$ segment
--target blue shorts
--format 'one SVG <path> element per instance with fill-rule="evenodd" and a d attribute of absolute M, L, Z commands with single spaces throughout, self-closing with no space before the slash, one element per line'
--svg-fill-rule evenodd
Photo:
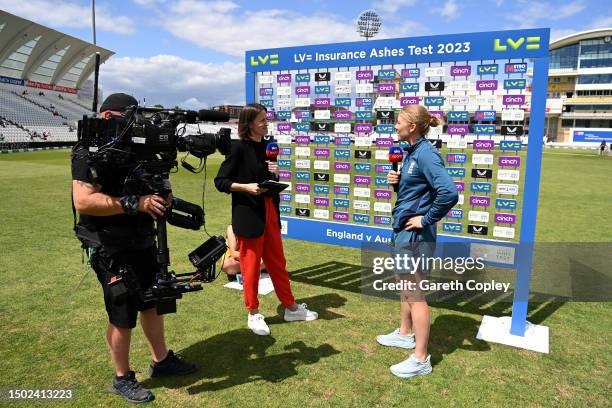
<path fill-rule="evenodd" d="M 415 230 L 404 230 L 394 231 L 391 238 L 392 254 L 394 256 L 399 255 L 403 258 L 414 259 L 414 261 L 410 261 L 401 268 L 396 270 L 396 274 L 413 274 L 418 271 L 428 274 L 431 270 L 430 266 L 433 262 L 427 262 L 427 258 L 433 257 L 435 250 L 435 243 L 437 234 L 435 225 L 430 225 L 421 229 Z"/>

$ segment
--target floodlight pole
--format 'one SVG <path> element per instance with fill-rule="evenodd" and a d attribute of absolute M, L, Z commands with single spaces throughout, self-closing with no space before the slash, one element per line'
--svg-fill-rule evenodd
<path fill-rule="evenodd" d="M 96 50 L 95 57 L 94 80 L 93 98 L 92 109 L 94 115 L 97 115 L 98 103 L 98 83 L 99 73 L 100 57 L 100 53 Z M 95 13 L 95 0 L 92 0 L 92 20 L 93 42 L 95 48 L 97 48 L 96 43 L 96 36 Z"/>

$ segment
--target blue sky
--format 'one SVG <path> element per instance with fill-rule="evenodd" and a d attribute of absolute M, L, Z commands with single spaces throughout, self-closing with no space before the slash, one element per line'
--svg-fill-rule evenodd
<path fill-rule="evenodd" d="M 100 82 L 105 95 L 111 92 L 126 91 L 147 102 L 198 108 L 221 103 L 244 103 L 243 71 L 244 50 L 253 49 L 360 40 L 355 31 L 355 20 L 362 10 L 373 8 L 383 17 L 383 28 L 378 38 L 387 38 L 524 28 L 551 27 L 553 39 L 576 32 L 594 28 L 612 27 L 612 11 L 607 0 L 536 1 L 514 0 L 430 0 L 425 8 L 420 0 L 343 0 L 275 1 L 123 0 L 96 0 L 97 44 L 116 53 L 101 69 Z M 0 0 L 1 9 L 87 41 L 92 41 L 90 0 Z"/>

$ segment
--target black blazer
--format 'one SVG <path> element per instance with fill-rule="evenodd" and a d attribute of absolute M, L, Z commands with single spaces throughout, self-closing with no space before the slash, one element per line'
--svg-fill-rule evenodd
<path fill-rule="evenodd" d="M 267 170 L 266 146 L 268 141 L 262 139 L 261 143 L 250 140 L 233 140 L 230 153 L 221 165 L 214 181 L 216 187 L 220 192 L 231 193 L 232 197 L 232 226 L 235 234 L 243 237 L 254 238 L 263 235 L 266 218 L 264 196 L 271 196 L 278 214 L 280 198 L 278 194 L 268 193 L 256 196 L 240 192 L 230 192 L 231 183 L 247 184 L 252 183 L 260 183 L 267 180 L 276 180 L 275 175 Z M 276 221 L 280 227 L 280 214 Z"/>

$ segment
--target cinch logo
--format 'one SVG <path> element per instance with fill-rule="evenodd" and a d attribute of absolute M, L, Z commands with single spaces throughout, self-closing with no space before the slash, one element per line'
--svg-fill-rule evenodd
<path fill-rule="evenodd" d="M 372 70 L 366 70 L 362 71 L 357 71 L 356 74 L 356 79 L 359 80 L 371 80 L 374 78 Z"/>
<path fill-rule="evenodd" d="M 297 183 L 295 186 L 297 192 L 310 192 L 310 185 L 308 184 Z"/>
<path fill-rule="evenodd" d="M 350 163 L 348 162 L 335 162 L 334 165 L 334 170 L 339 171 L 350 171 Z"/>
<path fill-rule="evenodd" d="M 369 223 L 370 221 L 370 217 L 369 215 L 359 214 L 353 214 L 353 222 L 362 223 Z"/>
<path fill-rule="evenodd" d="M 302 132 L 306 132 L 310 131 L 310 123 L 295 123 L 295 130 L 298 131 Z"/>
<path fill-rule="evenodd" d="M 273 94 L 273 88 L 260 88 L 259 96 L 272 96 Z"/>
<path fill-rule="evenodd" d="M 277 114 L 277 118 L 280 119 L 291 119 L 291 116 L 292 112 L 290 111 L 278 111 Z"/>
<path fill-rule="evenodd" d="M 277 82 L 280 83 L 290 83 L 292 75 L 290 74 L 278 74 L 277 77 Z"/>
<path fill-rule="evenodd" d="M 442 223 L 442 228 L 443 232 L 456 233 L 461 233 L 462 231 L 462 224 L 456 223 L 451 223 L 446 222 Z"/>
<path fill-rule="evenodd" d="M 328 85 L 318 85 L 316 86 L 315 87 L 315 94 L 330 94 L 331 90 L 331 87 Z"/>
<path fill-rule="evenodd" d="M 351 105 L 351 98 L 335 98 L 335 103 L 334 105 L 338 107 L 346 107 Z"/>
<path fill-rule="evenodd" d="M 329 107 L 331 102 L 330 103 L 330 98 L 315 98 L 314 105 L 317 107 Z"/>
<path fill-rule="evenodd" d="M 453 183 L 458 191 L 461 192 L 463 192 L 465 189 L 465 182 L 459 181 L 458 181 L 453 182 Z"/>
<path fill-rule="evenodd" d="M 490 197 L 484 196 L 470 196 L 470 205 L 473 206 L 479 206 L 486 207 L 490 206 Z"/>
<path fill-rule="evenodd" d="M 379 147 L 392 147 L 393 145 L 393 139 L 391 138 L 377 138 L 376 141 L 376 146 Z"/>
<path fill-rule="evenodd" d="M 371 133 L 373 130 L 372 124 L 368 123 L 357 123 L 359 124 L 355 124 L 355 133 Z"/>
<path fill-rule="evenodd" d="M 504 80 L 504 89 L 525 89 L 526 87 L 526 80 L 524 79 L 506 79 L 508 80 Z"/>
<path fill-rule="evenodd" d="M 376 164 L 375 167 L 375 172 L 378 174 L 384 174 L 386 175 L 392 168 L 392 164 L 390 163 L 386 164 Z"/>
<path fill-rule="evenodd" d="M 334 157 L 337 158 L 349 158 L 350 156 L 350 150 L 348 149 L 335 149 L 334 153 Z"/>
<path fill-rule="evenodd" d="M 328 182 L 329 182 L 329 174 L 325 173 L 314 173 L 314 177 L 315 181 Z"/>
<path fill-rule="evenodd" d="M 374 193 L 376 199 L 385 199 L 389 200 L 392 199 L 392 192 L 389 190 L 375 190 Z"/>
<path fill-rule="evenodd" d="M 456 177 L 457 178 L 464 178 L 466 174 L 466 170 L 463 168 L 447 168 L 447 171 L 448 175 L 452 178 Z"/>
<path fill-rule="evenodd" d="M 294 140 L 296 144 L 299 144 L 306 145 L 310 144 L 310 137 L 308 136 L 295 136 Z"/>
<path fill-rule="evenodd" d="M 309 73 L 303 74 L 298 74 L 295 74 L 295 81 L 298 82 L 310 82 L 310 78 L 311 78 Z"/>
<path fill-rule="evenodd" d="M 279 194 L 280 200 L 282 202 L 290 202 L 291 200 L 291 194 L 284 193 L 280 193 L 282 194 Z"/>
<path fill-rule="evenodd" d="M 530 50 L 536 50 L 540 48 L 540 36 L 531 36 L 529 37 L 521 37 L 517 39 L 508 38 L 502 39 L 496 38 L 494 41 L 494 51 L 501 51 L 499 52 L 507 51 L 509 47 L 514 50 L 519 49 L 525 43 L 525 49 Z"/>
<path fill-rule="evenodd" d="M 266 114 L 268 120 L 271 120 L 275 118 L 275 112 L 273 111 L 267 111 Z"/>
<path fill-rule="evenodd" d="M 268 54 L 270 55 L 256 56 L 258 57 L 252 56 L 250 58 L 250 66 L 254 67 L 256 66 L 269 64 L 270 65 L 277 65 L 279 62 L 278 58 L 278 54 Z"/>
<path fill-rule="evenodd" d="M 348 221 L 349 217 L 349 214 L 345 212 L 334 212 L 333 215 L 333 219 L 339 221 Z"/>
<path fill-rule="evenodd" d="M 420 69 L 418 68 L 409 68 L 407 69 L 402 69 L 401 72 L 401 76 L 404 78 L 418 78 L 420 75 Z"/>
<path fill-rule="evenodd" d="M 366 172 L 366 173 L 371 171 L 371 164 L 367 163 L 355 163 L 354 166 L 354 170 L 357 172 Z"/>
<path fill-rule="evenodd" d="M 371 120 L 372 118 L 372 112 L 370 111 L 359 111 L 355 112 L 355 119 L 358 120 Z"/>
<path fill-rule="evenodd" d="M 265 107 L 268 108 L 272 108 L 273 106 L 273 100 L 260 100 L 260 104 Z"/>
<path fill-rule="evenodd" d="M 296 95 L 309 95 L 311 92 L 311 87 L 309 86 L 299 86 L 295 88 L 295 91 Z"/>
<path fill-rule="evenodd" d="M 488 111 L 482 110 L 484 111 L 476 111 L 474 114 L 474 120 L 477 121 L 492 121 L 496 120 L 496 111 Z"/>
<path fill-rule="evenodd" d="M 295 113 L 296 118 L 308 119 L 312 116 L 311 115 L 310 111 L 306 110 L 297 110 L 293 113 Z"/>
<path fill-rule="evenodd" d="M 314 138 L 314 143 L 317 144 L 329 144 L 330 140 L 330 137 L 326 135 L 316 135 Z"/>
<path fill-rule="evenodd" d="M 354 176 L 353 179 L 354 184 L 367 185 L 371 184 L 371 178 L 368 176 Z"/>
<path fill-rule="evenodd" d="M 443 91 L 444 89 L 444 82 L 425 82 L 425 91 Z"/>
<path fill-rule="evenodd" d="M 483 135 L 481 134 L 487 135 L 491 135 L 495 134 L 495 125 L 489 124 L 491 125 L 488 124 L 484 125 L 474 125 L 474 133 L 476 134 Z"/>
<path fill-rule="evenodd" d="M 526 73 L 527 71 L 527 63 L 509 63 L 505 64 L 505 73 Z"/>
<path fill-rule="evenodd" d="M 494 148 L 494 144 L 495 144 L 494 140 L 488 139 L 486 140 L 474 140 L 473 143 L 473 149 L 476 150 L 493 150 Z"/>
<path fill-rule="evenodd" d="M 446 156 L 446 161 L 450 163 L 464 164 L 467 160 L 467 156 L 466 154 L 454 153 L 448 153 Z"/>
<path fill-rule="evenodd" d="M 390 134 L 394 133 L 395 129 L 394 125 L 377 125 L 376 127 L 376 131 L 377 133 L 386 134 Z"/>
<path fill-rule="evenodd" d="M 296 180 L 310 180 L 310 172 L 299 171 L 295 173 L 295 176 Z"/>
<path fill-rule="evenodd" d="M 404 93 L 407 92 L 418 92 L 419 90 L 419 83 L 401 83 L 400 86 L 400 92 Z"/>
<path fill-rule="evenodd" d="M 471 66 L 467 65 L 463 66 L 451 66 L 450 73 L 451 76 L 469 76 L 471 73 Z"/>
<path fill-rule="evenodd" d="M 383 84 L 378 84 L 377 87 L 377 92 L 380 93 L 392 93 L 396 92 L 396 86 L 394 83 L 388 84 L 389 83 L 385 83 Z"/>
<path fill-rule="evenodd" d="M 314 201 L 314 205 L 317 206 L 329 207 L 329 198 L 325 197 L 315 197 Z"/>
<path fill-rule="evenodd" d="M 335 145 L 340 146 L 350 146 L 351 142 L 351 138 L 349 137 L 336 137 L 335 140 Z"/>
<path fill-rule="evenodd" d="M 469 121 L 469 113 L 466 111 L 449 111 L 447 117 L 447 118 L 449 122 L 456 121 Z"/>
<path fill-rule="evenodd" d="M 314 153 L 315 157 L 329 157 L 330 153 L 330 149 L 328 148 L 315 148 Z"/>
<path fill-rule="evenodd" d="M 343 110 L 338 110 L 340 111 L 335 111 L 334 114 L 335 119 L 340 120 L 350 120 L 352 117 L 352 113 L 351 111 Z"/>
<path fill-rule="evenodd" d="M 478 65 L 477 68 L 477 73 L 480 75 L 493 74 L 497 74 L 498 72 L 498 65 L 496 64 L 486 64 L 482 65 Z"/>
<path fill-rule="evenodd" d="M 503 199 L 497 198 L 499 199 L 496 199 L 495 207 L 499 209 L 512 210 L 516 210 L 517 208 L 517 200 L 509 199 Z"/>
<path fill-rule="evenodd" d="M 479 193 L 490 193 L 492 190 L 492 184 L 487 182 L 471 182 L 470 185 L 470 189 L 472 192 Z"/>
<path fill-rule="evenodd" d="M 497 90 L 498 86 L 498 81 L 496 80 L 477 80 L 476 83 L 476 89 L 479 90 Z"/>
<path fill-rule="evenodd" d="M 339 195 L 349 195 L 350 193 L 350 188 L 347 186 L 334 186 L 334 194 Z"/>
<path fill-rule="evenodd" d="M 426 96 L 424 99 L 424 104 L 427 106 L 442 106 L 444 103 L 444 97 L 430 97 Z"/>
<path fill-rule="evenodd" d="M 350 201 L 347 199 L 334 198 L 333 203 L 334 207 L 343 208 L 348 208 L 350 204 Z"/>
<path fill-rule="evenodd" d="M 463 218 L 463 210 L 459 209 L 451 209 L 447 214 L 446 218 L 461 219 Z"/>
<path fill-rule="evenodd" d="M 356 98 L 356 106 L 369 107 L 371 107 L 373 103 L 373 102 L 372 98 Z"/>
<path fill-rule="evenodd" d="M 290 180 L 292 177 L 292 172 L 290 171 L 279 171 L 279 179 L 288 180 Z"/>
<path fill-rule="evenodd" d="M 378 186 L 388 186 L 388 182 L 386 178 L 387 177 L 382 177 L 378 176 L 376 177 L 375 178 L 375 185 Z"/>
<path fill-rule="evenodd" d="M 315 194 L 329 194 L 329 186 L 325 185 L 321 185 L 315 184 L 314 186 L 314 190 Z"/>
<path fill-rule="evenodd" d="M 359 159 L 367 159 L 367 160 L 371 159 L 372 155 L 372 152 L 368 150 L 365 150 L 357 149 L 354 154 L 354 158 Z"/>
<path fill-rule="evenodd" d="M 309 217 L 310 215 L 310 209 L 306 209 L 296 208 L 295 210 L 295 214 L 296 216 Z"/>
<path fill-rule="evenodd" d="M 447 132 L 451 135 L 464 135 L 468 133 L 469 131 L 468 125 L 448 125 Z"/>
<path fill-rule="evenodd" d="M 374 223 L 380 225 L 390 225 L 391 223 L 391 217 L 385 216 L 375 216 L 374 219 Z"/>
<path fill-rule="evenodd" d="M 282 214 L 289 214 L 289 216 L 292 212 L 292 207 L 288 206 L 279 206 L 279 212 Z"/>
<path fill-rule="evenodd" d="M 282 159 L 278 160 L 278 166 L 281 168 L 291 168 L 292 166 L 292 161 L 287 159 Z"/>
<path fill-rule="evenodd" d="M 384 70 L 379 70 L 378 73 L 378 78 L 381 79 L 395 79 L 397 74 L 395 70 L 393 69 L 386 69 Z"/>
<path fill-rule="evenodd" d="M 315 81 L 319 82 L 324 81 L 330 81 L 331 77 L 331 76 L 330 72 L 323 72 L 321 73 L 315 73 Z"/>
<path fill-rule="evenodd" d="M 496 223 L 509 224 L 515 224 L 516 222 L 516 216 L 515 214 L 497 213 L 496 212 L 494 219 Z"/>
<path fill-rule="evenodd" d="M 501 140 L 503 141 L 500 141 L 500 150 L 505 151 L 519 151 L 522 149 L 522 145 L 520 141 Z"/>

